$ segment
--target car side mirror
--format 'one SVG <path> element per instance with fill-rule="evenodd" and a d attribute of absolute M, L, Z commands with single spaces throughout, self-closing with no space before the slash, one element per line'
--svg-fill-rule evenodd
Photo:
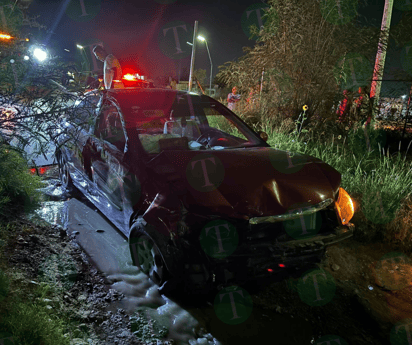
<path fill-rule="evenodd" d="M 261 139 L 265 141 L 265 143 L 268 139 L 268 135 L 267 133 L 263 131 L 259 131 L 258 133 Z"/>

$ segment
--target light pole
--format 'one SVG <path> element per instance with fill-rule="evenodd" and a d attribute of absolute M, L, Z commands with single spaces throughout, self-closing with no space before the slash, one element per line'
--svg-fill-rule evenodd
<path fill-rule="evenodd" d="M 373 96 L 373 101 L 372 118 L 375 119 L 378 111 L 379 106 L 379 102 L 382 80 L 384 69 L 389 36 L 390 24 L 391 23 L 392 11 L 394 0 L 385 0 L 384 10 L 383 15 L 381 26 L 381 30 L 376 57 L 371 86 L 370 95 L 371 99 Z"/>
<path fill-rule="evenodd" d="M 212 61 L 209 50 L 207 41 L 204 37 L 199 35 L 197 38 L 200 40 L 205 42 L 206 44 L 207 51 L 209 56 L 211 66 L 210 77 L 209 93 L 209 97 L 211 95 L 211 91 L 212 75 L 213 66 Z"/>
<path fill-rule="evenodd" d="M 189 92 L 191 91 L 192 87 L 193 76 L 195 60 L 196 42 L 195 38 L 196 38 L 198 27 L 198 21 L 195 21 L 194 28 L 194 32 L 193 36 L 192 47 L 191 62 L 189 76 L 189 83 L 188 88 Z"/>

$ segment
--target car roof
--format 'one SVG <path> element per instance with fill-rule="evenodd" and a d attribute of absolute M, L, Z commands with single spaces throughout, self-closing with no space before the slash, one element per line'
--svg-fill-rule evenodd
<path fill-rule="evenodd" d="M 162 110 L 165 114 L 169 114 L 172 107 L 175 109 L 182 107 L 181 109 L 191 109 L 194 104 L 209 104 L 217 101 L 206 95 L 201 95 L 192 92 L 176 90 L 164 88 L 137 88 L 130 87 L 126 88 L 111 89 L 104 92 L 103 99 L 100 98 L 101 94 L 99 90 L 91 90 L 84 94 L 87 98 L 92 97 L 98 97 L 99 100 L 110 99 L 115 100 L 119 105 L 122 110 L 124 119 L 129 123 L 133 123 L 137 121 L 136 113 L 137 109 Z"/>
<path fill-rule="evenodd" d="M 184 95 L 189 95 L 193 97 L 206 97 L 208 96 L 198 94 L 193 92 L 183 91 L 164 88 L 141 88 L 137 87 L 135 88 L 131 87 L 129 88 L 119 88 L 107 90 L 107 93 L 115 97 L 118 95 L 127 95 L 140 94 L 144 93 L 151 94 L 163 93 L 163 94 L 171 96 Z"/>
<path fill-rule="evenodd" d="M 168 89 L 152 88 L 153 89 L 130 88 L 126 89 L 112 89 L 107 92 L 106 97 L 113 97 L 118 103 L 122 109 L 125 118 L 134 118 L 137 109 L 141 108 L 150 109 L 161 109 L 168 113 L 172 107 L 180 106 L 185 107 L 190 106 L 189 104 L 209 103 L 214 101 L 213 99 L 205 95 L 200 95 L 193 93 Z"/>

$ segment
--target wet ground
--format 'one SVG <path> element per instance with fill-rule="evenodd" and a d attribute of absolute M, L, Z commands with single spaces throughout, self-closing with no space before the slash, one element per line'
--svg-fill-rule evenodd
<path fill-rule="evenodd" d="M 412 267 L 408 256 L 394 252 L 383 245 L 363 245 L 352 240 L 328 248 L 326 260 L 317 269 L 292 279 L 220 291 L 208 301 L 200 301 L 202 306 L 190 306 L 182 299 L 173 300 L 160 295 L 149 279 L 131 264 L 126 240 L 81 194 L 70 197 L 61 189 L 52 168 L 48 173 L 48 184 L 44 191 L 47 197 L 36 213 L 47 222 L 58 226 L 51 228 L 61 242 L 62 248 L 70 248 L 68 256 L 72 255 L 83 262 L 80 269 L 73 269 L 71 274 L 76 276 L 68 290 L 65 308 L 73 308 L 74 301 L 88 302 L 75 313 L 90 330 L 91 338 L 87 343 L 112 344 L 163 344 L 167 343 L 190 344 L 322 344 L 338 339 L 341 344 L 412 344 L 409 328 L 409 320 L 412 316 L 411 298 L 412 288 Z M 64 250 L 53 249 L 57 255 L 63 255 Z M 78 338 L 72 344 L 82 344 Z M 53 263 L 60 258 L 51 256 Z"/>
<path fill-rule="evenodd" d="M 159 334 L 167 334 L 166 338 L 171 339 L 179 344 L 245 344 L 254 341 L 264 341 L 272 334 L 274 325 L 283 335 L 278 340 L 278 344 L 296 344 L 309 343 L 313 338 L 309 323 L 303 319 L 296 318 L 260 308 L 253 308 L 245 323 L 230 325 L 220 320 L 216 316 L 212 301 L 199 301 L 204 307 L 192 307 L 185 305 L 186 310 L 177 303 L 185 303 L 184 299 L 178 302 L 160 295 L 153 283 L 132 264 L 126 239 L 105 218 L 100 212 L 79 193 L 68 199 L 53 171 L 49 171 L 48 185 L 43 189 L 47 199 L 35 213 L 49 223 L 61 226 L 80 246 L 87 254 L 88 258 L 103 276 L 107 287 L 121 293 L 123 298 L 110 306 L 108 310 L 115 312 L 120 308 L 132 319 L 137 315 L 157 324 Z"/>

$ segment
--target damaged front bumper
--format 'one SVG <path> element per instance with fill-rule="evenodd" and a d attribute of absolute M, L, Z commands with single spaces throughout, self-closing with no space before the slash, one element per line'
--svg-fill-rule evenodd
<path fill-rule="evenodd" d="M 309 238 L 299 239 L 283 242 L 267 243 L 263 242 L 257 243 L 249 243 L 249 250 L 258 253 L 258 255 L 252 255 L 248 260 L 248 266 L 253 267 L 260 264 L 261 265 L 266 262 L 263 268 L 267 268 L 265 266 L 276 265 L 282 264 L 286 267 L 297 265 L 303 265 L 307 262 L 301 258 L 308 257 L 322 253 L 326 246 L 348 239 L 352 236 L 355 228 L 353 224 L 350 223 L 346 226 L 339 226 L 332 232 L 328 234 L 314 236 Z M 266 251 L 267 256 L 262 258 L 262 251 Z"/>
<path fill-rule="evenodd" d="M 322 260 L 327 246 L 343 241 L 353 236 L 355 227 L 351 222 L 345 225 L 339 224 L 332 200 L 327 200 L 322 203 L 308 208 L 302 212 L 302 210 L 279 216 L 255 218 L 251 218 L 247 224 L 248 230 L 244 232 L 243 238 L 239 241 L 239 245 L 235 252 L 223 259 L 214 260 L 215 281 L 226 284 L 232 280 L 243 281 L 275 274 L 279 272 L 295 272 L 302 269 L 309 269 Z M 304 237 L 301 233 L 302 227 L 299 232 L 285 231 L 290 220 L 295 220 L 295 224 L 300 224 L 304 220 L 306 225 L 313 224 L 313 228 L 305 228 Z"/>
<path fill-rule="evenodd" d="M 320 235 L 304 239 L 300 239 L 283 242 L 262 240 L 258 241 L 246 241 L 229 257 L 215 262 L 215 281 L 226 284 L 232 281 L 247 281 L 251 279 L 261 278 L 281 272 L 292 272 L 303 269 L 309 269 L 321 261 L 324 255 L 326 247 L 349 238 L 352 236 L 355 228 L 350 222 L 347 226 L 340 226 L 332 232 L 328 234 Z"/>

